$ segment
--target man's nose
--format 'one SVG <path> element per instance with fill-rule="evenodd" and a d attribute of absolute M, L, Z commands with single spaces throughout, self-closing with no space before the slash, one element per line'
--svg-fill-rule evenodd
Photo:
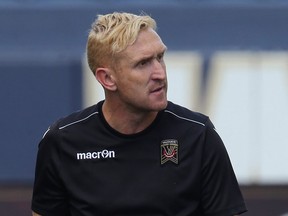
<path fill-rule="evenodd" d="M 153 60 L 152 77 L 154 79 L 165 79 L 166 77 L 166 66 L 163 60 L 160 60 L 156 58 Z"/>

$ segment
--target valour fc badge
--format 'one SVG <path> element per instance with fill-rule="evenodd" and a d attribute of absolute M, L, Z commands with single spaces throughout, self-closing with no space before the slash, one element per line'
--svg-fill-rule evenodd
<path fill-rule="evenodd" d="M 178 141 L 174 139 L 169 139 L 161 141 L 161 165 L 169 161 L 174 162 L 172 163 L 178 164 Z"/>

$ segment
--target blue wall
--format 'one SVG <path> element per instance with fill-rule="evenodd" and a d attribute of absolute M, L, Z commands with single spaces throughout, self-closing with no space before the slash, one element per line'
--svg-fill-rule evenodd
<path fill-rule="evenodd" d="M 24 61 L 2 61 L 0 65 L 0 77 L 1 83 L 0 87 L 1 107 L 1 125 L 0 123 L 1 138 L 0 177 L 1 181 L 31 181 L 34 172 L 35 160 L 37 145 L 42 135 L 50 124 L 62 115 L 66 115 L 72 111 L 80 108 L 81 104 L 81 65 L 79 61 L 61 60 L 47 61 L 47 59 L 32 59 Z"/>
<path fill-rule="evenodd" d="M 38 142 L 49 125 L 58 118 L 62 116 L 81 108 L 82 101 L 81 90 L 81 59 L 85 50 L 86 37 L 91 24 L 97 14 L 115 11 L 126 11 L 138 13 L 144 11 L 156 19 L 158 23 L 158 31 L 170 50 L 197 50 L 208 56 L 216 50 L 238 49 L 269 50 L 288 50 L 288 5 L 283 5 L 227 4 L 194 4 L 183 1 L 167 1 L 163 3 L 156 1 L 136 4 L 135 1 L 126 1 L 122 4 L 108 1 L 104 4 L 98 3 L 93 4 L 88 1 L 82 4 L 78 2 L 74 4 L 52 4 L 42 1 L 35 1 L 34 4 L 0 4 L 0 106 L 1 114 L 0 129 L 1 133 L 0 154 L 0 182 L 23 182 L 32 183 Z"/>

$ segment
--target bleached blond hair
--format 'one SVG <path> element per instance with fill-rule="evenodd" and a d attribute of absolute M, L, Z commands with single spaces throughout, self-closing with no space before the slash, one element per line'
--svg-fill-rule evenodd
<path fill-rule="evenodd" d="M 87 46 L 87 57 L 89 66 L 94 74 L 97 68 L 106 66 L 116 60 L 117 56 L 116 55 L 127 48 L 127 46 L 132 45 L 136 40 L 140 30 L 150 28 L 156 31 L 156 23 L 154 19 L 149 16 L 145 14 L 138 15 L 127 13 L 114 12 L 114 13 L 103 15 L 98 15 L 97 18 L 93 24 L 88 37 Z"/>

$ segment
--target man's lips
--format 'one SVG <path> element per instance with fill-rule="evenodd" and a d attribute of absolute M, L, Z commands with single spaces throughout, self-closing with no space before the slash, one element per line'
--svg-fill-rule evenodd
<path fill-rule="evenodd" d="M 158 87 L 152 90 L 151 93 L 155 93 L 159 92 L 163 90 L 165 86 L 162 86 Z"/>

